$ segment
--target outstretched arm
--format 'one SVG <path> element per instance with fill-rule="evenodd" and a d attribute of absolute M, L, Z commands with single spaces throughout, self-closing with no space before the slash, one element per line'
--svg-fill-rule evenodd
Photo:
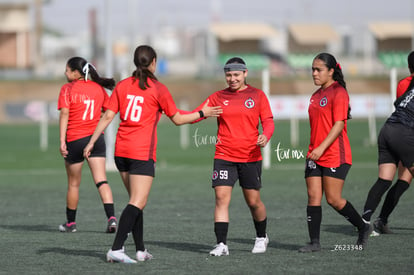
<path fill-rule="evenodd" d="M 193 122 L 198 120 L 204 117 L 219 117 L 222 112 L 223 112 L 221 106 L 217 106 L 211 107 L 208 106 L 209 102 L 209 100 L 207 100 L 200 111 L 189 112 L 180 110 L 170 118 L 173 122 L 176 125 L 180 125 Z"/>

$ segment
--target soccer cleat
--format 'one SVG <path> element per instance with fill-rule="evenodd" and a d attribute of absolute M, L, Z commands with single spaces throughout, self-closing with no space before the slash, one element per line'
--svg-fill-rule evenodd
<path fill-rule="evenodd" d="M 393 233 L 387 225 L 388 224 L 384 224 L 384 222 L 379 218 L 374 222 L 373 227 L 374 225 L 374 231 L 379 234 L 391 234 Z"/>
<path fill-rule="evenodd" d="M 215 245 L 213 250 L 211 250 L 209 254 L 212 256 L 225 256 L 229 255 L 229 253 L 228 246 L 222 242 L 216 245 Z"/>
<path fill-rule="evenodd" d="M 142 262 L 143 261 L 147 261 L 152 259 L 153 258 L 152 254 L 150 254 L 147 250 L 146 248 L 144 251 L 137 251 L 136 256 L 137 260 Z"/>
<path fill-rule="evenodd" d="M 108 223 L 106 233 L 115 233 L 117 228 L 117 221 L 116 217 L 113 216 L 108 219 Z"/>
<path fill-rule="evenodd" d="M 380 236 L 380 232 L 379 234 L 375 229 L 373 231 L 372 229 L 372 233 L 371 231 L 370 237 L 375 237 Z"/>
<path fill-rule="evenodd" d="M 313 243 L 311 242 L 306 245 L 307 246 L 302 247 L 297 251 L 301 253 L 317 252 L 321 250 L 320 244 L 318 243 Z"/>
<path fill-rule="evenodd" d="M 76 226 L 76 222 L 72 222 L 70 223 L 66 223 L 59 225 L 59 230 L 60 232 L 64 232 L 73 233 L 77 231 Z"/>
<path fill-rule="evenodd" d="M 106 258 L 107 258 L 107 262 L 117 262 L 130 264 L 132 263 L 136 263 L 138 262 L 132 259 L 127 255 L 126 256 L 125 251 L 123 247 L 122 249 L 118 250 L 114 250 L 110 249 L 107 253 Z"/>
<path fill-rule="evenodd" d="M 269 237 L 268 239 L 267 233 L 265 237 L 256 237 L 255 244 L 252 250 L 252 253 L 256 254 L 257 253 L 262 253 L 266 252 L 267 246 L 269 242 Z"/>
<path fill-rule="evenodd" d="M 372 226 L 368 222 L 367 224 L 366 221 L 364 226 L 360 231 L 359 229 L 358 236 L 357 245 L 362 245 L 362 247 L 364 250 L 367 244 L 368 240 L 368 239 L 371 234 L 372 230 Z"/>

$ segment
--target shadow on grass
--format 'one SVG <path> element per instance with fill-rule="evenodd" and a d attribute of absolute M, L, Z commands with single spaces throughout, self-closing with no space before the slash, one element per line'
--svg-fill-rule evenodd
<path fill-rule="evenodd" d="M 68 256 L 76 256 L 85 257 L 85 256 L 89 257 L 98 258 L 106 262 L 105 254 L 101 252 L 98 252 L 94 250 L 69 249 L 60 247 L 51 247 L 47 248 L 43 248 L 38 250 L 36 253 L 40 255 L 48 253 L 60 254 Z"/>
<path fill-rule="evenodd" d="M 341 234 L 349 236 L 357 236 L 358 234 L 357 229 L 351 225 L 345 223 L 342 225 L 334 224 L 336 225 L 331 224 L 327 225 L 322 225 L 320 230 L 328 232 Z"/>
<path fill-rule="evenodd" d="M 23 225 L 0 225 L 0 229 L 1 228 L 8 230 L 20 231 L 41 232 L 52 232 L 56 233 L 56 232 L 60 233 L 65 234 L 65 232 L 59 232 L 58 226 L 44 225 L 43 225 L 21 224 Z M 69 233 L 71 234 L 86 233 L 109 234 L 104 231 L 104 230 L 100 231 L 92 230 L 79 230 L 78 228 L 78 233 Z"/>
<path fill-rule="evenodd" d="M 400 227 L 396 227 L 390 226 L 390 229 L 393 230 L 401 230 L 414 231 L 414 228 Z"/>
<path fill-rule="evenodd" d="M 304 245 L 297 244 L 293 244 L 283 243 L 275 241 L 270 240 L 268 246 L 269 247 L 277 249 L 292 251 L 296 251 L 301 247 Z M 254 243 L 254 239 L 246 239 L 236 238 L 232 238 L 228 240 L 231 241 L 236 242 L 238 243 L 251 245 L 253 248 Z"/>
<path fill-rule="evenodd" d="M 7 230 L 24 231 L 43 232 L 57 232 L 58 230 L 57 226 L 53 227 L 48 225 L 35 225 L 29 224 L 31 225 L 0 225 L 0 228 L 7 229 Z"/>
<path fill-rule="evenodd" d="M 204 254 L 209 252 L 211 250 L 212 246 L 210 245 L 206 245 L 193 243 L 177 242 L 154 241 L 145 241 L 145 244 L 155 245 L 161 247 L 163 247 L 180 251 L 187 251 Z"/>

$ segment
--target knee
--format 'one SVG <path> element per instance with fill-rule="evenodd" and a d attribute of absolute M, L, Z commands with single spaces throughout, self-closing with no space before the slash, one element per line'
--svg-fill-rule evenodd
<path fill-rule="evenodd" d="M 251 211 L 252 210 L 256 210 L 264 206 L 262 202 L 263 201 L 247 201 L 247 204 Z"/>
<path fill-rule="evenodd" d="M 326 198 L 327 203 L 332 207 L 337 210 L 338 210 L 342 209 L 344 205 L 341 204 L 343 204 L 341 199 L 335 198 Z"/>
<path fill-rule="evenodd" d="M 322 196 L 318 194 L 314 194 L 308 193 L 308 205 L 317 206 L 321 204 Z"/>

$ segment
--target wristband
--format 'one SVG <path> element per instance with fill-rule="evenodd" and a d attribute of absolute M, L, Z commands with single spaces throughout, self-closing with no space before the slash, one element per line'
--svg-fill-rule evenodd
<path fill-rule="evenodd" d="M 198 111 L 198 112 L 200 116 L 200 118 L 203 118 L 204 116 L 204 114 L 202 110 Z"/>

